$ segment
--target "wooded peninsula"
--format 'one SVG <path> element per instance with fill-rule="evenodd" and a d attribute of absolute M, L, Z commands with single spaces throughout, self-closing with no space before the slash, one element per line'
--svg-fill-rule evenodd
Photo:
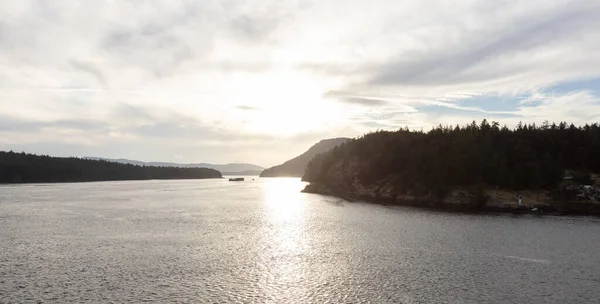
<path fill-rule="evenodd" d="M 509 193 L 511 202 L 516 202 L 519 193 L 534 192 L 538 194 L 537 202 L 527 202 L 529 206 L 549 209 L 590 208 L 600 210 L 600 193 L 594 184 L 594 179 L 600 171 L 600 127 L 596 124 L 578 127 L 564 122 L 557 124 L 546 122 L 540 126 L 519 123 L 516 128 L 501 127 L 498 122 L 484 120 L 479 124 L 474 121 L 466 126 L 439 126 L 428 132 L 401 129 L 397 131 L 377 131 L 350 141 L 328 152 L 316 156 L 308 165 L 303 180 L 310 182 L 304 192 L 327 194 L 350 199 L 358 199 L 378 202 L 471 209 L 501 207 L 506 202 L 494 201 L 497 192 Z"/>
<path fill-rule="evenodd" d="M 174 179 L 190 179 L 221 178 L 222 174 L 217 170 L 205 168 L 189 168 L 146 166 L 142 166 L 90 159 L 53 157 L 41 155 L 0 151 L 0 183 L 45 183 L 68 182 L 106 181 L 127 180 Z"/>

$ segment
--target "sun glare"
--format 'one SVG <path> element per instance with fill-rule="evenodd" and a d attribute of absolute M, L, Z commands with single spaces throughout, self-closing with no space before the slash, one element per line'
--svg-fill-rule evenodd
<path fill-rule="evenodd" d="M 251 104 L 257 111 L 249 111 L 242 114 L 246 129 L 252 132 L 287 136 L 324 128 L 326 124 L 335 114 L 333 107 L 323 102 L 323 85 L 316 79 L 292 70 L 284 70 L 258 74 L 241 74 L 232 78 L 229 86 L 232 88 L 228 94 L 228 103 L 234 105 Z"/>
<path fill-rule="evenodd" d="M 267 184 L 265 187 L 265 200 L 270 218 L 275 221 L 295 221 L 304 217 L 305 205 L 302 199 L 304 193 L 300 193 L 305 183 L 299 182 L 297 178 L 275 178 L 273 179 L 268 179 Z"/>
<path fill-rule="evenodd" d="M 265 280 L 264 286 L 272 284 L 274 279 L 277 283 L 289 286 L 302 286 L 303 269 L 297 261 L 308 254 L 309 246 L 309 238 L 307 234 L 307 202 L 304 194 L 300 192 L 304 184 L 296 178 L 266 178 L 264 186 L 264 218 L 266 222 L 264 235 L 269 246 L 260 252 L 262 261 L 267 261 L 269 268 Z M 264 291 L 271 298 L 276 298 L 279 292 L 267 287 Z M 299 289 L 295 291 L 301 294 L 306 290 Z"/>

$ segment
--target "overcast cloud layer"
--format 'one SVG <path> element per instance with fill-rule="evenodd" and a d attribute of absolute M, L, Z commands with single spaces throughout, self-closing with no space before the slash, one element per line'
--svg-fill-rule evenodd
<path fill-rule="evenodd" d="M 600 122 L 600 1 L 511 1 L 470 0 L 455 2 L 436 0 L 400 1 L 285 1 L 277 0 L 255 1 L 177 1 L 173 0 L 117 1 L 18 1 L 0 0 L 0 150 L 13 150 L 64 156 L 89 156 L 120 157 L 149 161 L 204 162 L 222 163 L 240 161 L 270 166 L 295 156 L 320 139 L 342 136 L 355 137 L 371 130 L 406 127 L 418 129 L 440 124 L 462 124 L 487 118 L 513 127 L 518 122 L 566 121 L 578 124 Z"/>

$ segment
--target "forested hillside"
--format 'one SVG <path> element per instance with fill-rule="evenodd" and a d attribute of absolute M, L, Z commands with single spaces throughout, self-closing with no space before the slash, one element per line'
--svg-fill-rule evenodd
<path fill-rule="evenodd" d="M 220 171 L 204 168 L 185 168 L 141 166 L 111 162 L 100 160 L 92 160 L 76 158 L 64 158 L 0 151 L 0 183 L 25 183 L 58 182 L 106 181 L 117 180 L 175 179 L 187 179 L 218 178 L 222 177 Z"/>
<path fill-rule="evenodd" d="M 446 127 L 440 126 L 428 132 L 416 132 L 405 129 L 392 132 L 380 131 L 364 135 L 313 159 L 309 165 L 303 179 L 312 183 L 334 194 L 344 195 L 356 190 L 357 184 L 366 186 L 387 184 L 389 192 L 396 194 L 405 193 L 420 194 L 445 193 L 452 189 L 476 186 L 497 189 L 523 190 L 528 189 L 552 189 L 562 181 L 566 172 L 573 172 L 576 179 L 589 179 L 589 172 L 600 173 L 600 127 L 596 124 L 577 127 L 566 123 L 554 124 L 545 123 L 541 126 L 520 124 L 514 129 L 502 127 L 497 123 L 484 120 L 479 125 L 475 122 L 465 126 Z"/>
<path fill-rule="evenodd" d="M 322 140 L 314 145 L 302 154 L 280 165 L 265 169 L 260 175 L 260 177 L 302 177 L 304 174 L 308 163 L 317 155 L 328 151 L 350 140 L 349 138 L 334 138 Z"/>

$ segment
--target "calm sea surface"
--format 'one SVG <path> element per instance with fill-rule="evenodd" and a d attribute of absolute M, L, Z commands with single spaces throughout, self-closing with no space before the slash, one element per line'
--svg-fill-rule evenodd
<path fill-rule="evenodd" d="M 0 303 L 45 302 L 110 302 L 307 303 L 600 303 L 600 219 L 591 217 L 540 217 L 524 215 L 466 215 L 347 202 L 334 198 L 299 192 L 305 185 L 297 179 L 246 179 L 245 183 L 225 180 L 146 181 L 0 186 Z"/>

